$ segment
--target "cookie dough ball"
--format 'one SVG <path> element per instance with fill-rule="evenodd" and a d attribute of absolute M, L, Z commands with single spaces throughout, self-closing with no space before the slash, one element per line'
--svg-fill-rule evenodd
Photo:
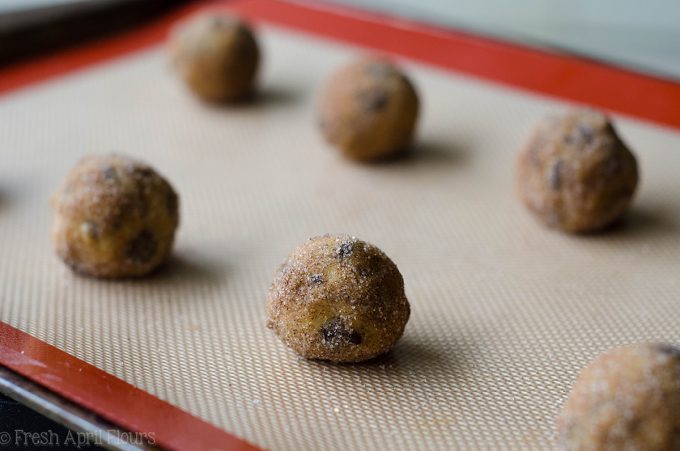
<path fill-rule="evenodd" d="M 578 378 L 558 420 L 558 446 L 565 451 L 610 451 L 627 450 L 650 451 L 680 451 L 680 349 L 668 345 L 647 343 L 631 345 L 613 350 L 598 357 L 584 369 Z"/>
<path fill-rule="evenodd" d="M 638 172 L 635 158 L 616 133 L 612 125 L 603 114 L 593 111 L 574 111 L 562 117 L 549 117 L 540 123 L 526 145 L 519 153 L 517 185 L 520 197 L 529 210 L 546 225 L 574 233 L 586 233 L 600 230 L 615 222 L 622 217 L 631 203 L 638 181 Z"/>
<path fill-rule="evenodd" d="M 165 261 L 170 254 L 178 221 L 178 196 L 168 182 L 148 165 L 120 155 L 86 156 L 75 166 L 54 198 L 55 213 L 53 236 L 57 254 L 65 263 L 79 273 L 104 278 L 116 278 L 142 276 L 152 271 Z"/>
<path fill-rule="evenodd" d="M 365 59 L 350 64 L 340 69 L 332 75 L 321 94 L 318 109 L 318 123 L 327 141 L 341 150 L 343 154 L 351 159 L 369 161 L 393 156 L 406 150 L 411 142 L 418 116 L 419 102 L 417 94 L 411 82 L 397 67 L 385 60 L 373 59 Z"/>
<path fill-rule="evenodd" d="M 251 29 L 238 19 L 224 13 L 214 12 L 200 15 L 179 26 L 171 36 L 171 53 L 175 67 L 195 94 L 208 102 L 217 103 L 233 102 L 244 99 L 252 92 L 258 67 L 260 54 L 257 42 Z"/>
<path fill-rule="evenodd" d="M 395 264 L 377 247 L 352 237 L 343 235 L 333 236 L 328 235 L 311 239 L 293 251 L 286 262 L 278 269 L 269 293 L 267 326 L 275 331 L 285 344 L 305 358 L 327 360 L 335 362 L 358 362 L 367 360 L 387 352 L 401 336 L 410 314 L 410 307 L 404 292 L 403 279 Z"/>

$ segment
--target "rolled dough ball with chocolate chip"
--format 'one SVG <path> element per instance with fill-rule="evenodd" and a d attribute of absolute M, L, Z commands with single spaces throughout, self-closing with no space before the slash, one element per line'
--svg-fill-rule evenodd
<path fill-rule="evenodd" d="M 626 346 L 608 352 L 598 357 L 584 369 L 578 378 L 558 420 L 558 448 L 565 451 L 607 451 L 628 450 L 651 451 L 680 451 L 680 349 L 665 344 L 646 343 Z"/>
<path fill-rule="evenodd" d="M 120 155 L 86 156 L 72 169 L 54 199 L 55 215 L 53 229 L 53 238 L 58 256 L 69 266 L 79 273 L 104 278 L 117 278 L 141 276 L 150 273 L 165 261 L 171 252 L 175 233 L 178 223 L 178 197 L 170 184 L 151 167 L 138 161 Z"/>
<path fill-rule="evenodd" d="M 275 331 L 285 344 L 305 358 L 326 360 L 336 362 L 361 362 L 378 356 L 388 351 L 401 336 L 410 314 L 410 307 L 404 292 L 403 279 L 395 264 L 377 247 L 352 237 L 343 235 L 327 235 L 310 239 L 293 251 L 285 263 L 278 269 L 269 293 L 267 310 L 268 314 L 267 326 Z"/>
<path fill-rule="evenodd" d="M 574 111 L 562 117 L 549 117 L 540 123 L 518 156 L 517 185 L 520 197 L 529 210 L 546 225 L 574 233 L 586 233 L 600 230 L 620 219 L 631 204 L 638 181 L 638 173 L 636 159 L 617 134 L 607 117 L 597 111 Z"/>
<path fill-rule="evenodd" d="M 258 45 L 254 35 L 249 26 L 232 16 L 218 12 L 200 14 L 177 27 L 171 38 L 170 45 L 174 65 L 192 91 L 205 101 L 216 103 L 234 102 L 243 99 L 252 93 L 259 63 L 260 54 Z"/>
<path fill-rule="evenodd" d="M 331 76 L 321 94 L 318 109 L 318 123 L 327 141 L 341 150 L 344 155 L 355 160 L 374 160 L 393 156 L 406 150 L 411 142 L 418 116 L 419 102 L 417 94 L 411 82 L 397 67 L 385 60 L 373 59 L 363 59 L 341 68 Z"/>

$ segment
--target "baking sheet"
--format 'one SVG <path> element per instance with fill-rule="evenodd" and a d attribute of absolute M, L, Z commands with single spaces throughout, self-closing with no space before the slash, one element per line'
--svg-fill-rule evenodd
<path fill-rule="evenodd" d="M 360 49 L 271 28 L 260 29 L 266 58 L 259 101 L 234 108 L 208 107 L 197 102 L 172 75 L 163 48 L 147 50 L 6 96 L 0 102 L 0 233 L 3 257 L 0 261 L 0 319 L 23 330 L 249 441 L 270 449 L 489 449 L 545 449 L 552 444 L 553 420 L 578 370 L 594 355 L 613 346 L 639 340 L 680 341 L 677 273 L 680 238 L 679 135 L 673 131 L 617 117 L 618 129 L 640 158 L 642 185 L 627 224 L 604 235 L 571 238 L 542 228 L 526 213 L 513 194 L 514 153 L 533 123 L 545 114 L 567 108 L 563 103 L 403 61 L 420 91 L 424 106 L 414 158 L 382 165 L 362 166 L 344 161 L 324 143 L 314 127 L 313 104 L 317 87 L 335 67 L 364 52 Z M 378 245 L 396 262 L 403 274 L 413 314 L 402 339 L 390 355 L 363 365 L 336 365 L 300 360 L 264 326 L 266 293 L 276 266 L 306 237 L 326 233 L 347 232 Z M 82 154 L 119 151 L 147 160 L 170 179 L 180 194 L 182 218 L 173 262 L 155 276 L 141 281 L 107 282 L 74 276 L 51 251 L 49 197 Z"/>

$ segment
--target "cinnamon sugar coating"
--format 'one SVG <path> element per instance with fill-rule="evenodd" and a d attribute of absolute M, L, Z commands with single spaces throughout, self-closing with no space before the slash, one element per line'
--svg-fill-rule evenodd
<path fill-rule="evenodd" d="M 363 161 L 375 160 L 393 156 L 408 149 L 413 136 L 419 111 L 419 99 L 411 82 L 396 66 L 385 60 L 371 58 L 353 62 L 341 68 L 331 76 L 321 94 L 318 106 L 318 122 L 322 132 L 327 141 L 336 147 L 348 158 Z"/>
<path fill-rule="evenodd" d="M 354 237 L 343 235 L 327 235 L 311 239 L 294 250 L 283 265 L 277 271 L 269 293 L 267 307 L 267 326 L 272 329 L 286 345 L 305 358 L 327 360 L 335 362 L 361 362 L 378 356 L 388 351 L 401 336 L 410 314 L 410 307 L 404 292 L 403 279 L 395 264 L 378 248 Z"/>
<path fill-rule="evenodd" d="M 642 451 L 680 451 L 680 349 L 669 345 L 654 343 L 644 343 L 626 346 L 604 353 L 587 366 L 579 376 L 564 406 L 558 421 L 558 448 L 565 451 L 612 451 L 619 450 Z"/>
<path fill-rule="evenodd" d="M 636 159 L 617 134 L 609 120 L 603 114 L 593 111 L 575 111 L 561 117 L 549 117 L 541 121 L 524 147 L 519 152 L 517 170 L 517 186 L 519 195 L 524 204 L 540 221 L 549 226 L 573 233 L 585 233 L 598 231 L 615 222 L 623 216 L 632 201 L 638 181 L 638 175 Z"/>
<path fill-rule="evenodd" d="M 234 17 L 222 12 L 210 12 L 197 15 L 179 25 L 174 31 L 170 40 L 170 49 L 173 64 L 191 90 L 204 101 L 215 103 L 221 103 L 238 101 L 247 97 L 252 93 L 260 60 L 260 51 L 254 34 L 248 25 Z"/>
<path fill-rule="evenodd" d="M 70 172 L 53 200 L 55 212 L 53 228 L 53 239 L 57 255 L 68 265 L 79 273 L 104 278 L 114 278 L 142 276 L 156 269 L 170 254 L 179 220 L 177 195 L 169 183 L 152 168 L 144 163 L 120 155 L 86 156 Z"/>

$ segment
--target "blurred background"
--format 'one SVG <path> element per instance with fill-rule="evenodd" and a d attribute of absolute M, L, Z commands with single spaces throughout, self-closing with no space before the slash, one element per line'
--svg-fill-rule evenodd
<path fill-rule="evenodd" d="M 454 27 L 531 45 L 558 49 L 673 78 L 680 80 L 680 2 L 673 0 L 654 0 L 643 2 L 635 0 L 621 0 L 614 2 L 605 2 L 585 0 L 495 0 L 487 1 L 465 0 L 340 0 L 336 3 L 345 3 L 360 7 L 365 7 L 444 26 Z"/>
<path fill-rule="evenodd" d="M 346 5 L 392 16 L 412 19 L 445 27 L 452 27 L 531 46 L 555 49 L 580 55 L 667 78 L 680 80 L 680 3 L 676 0 L 653 0 L 642 2 L 635 0 L 621 0 L 614 2 L 601 2 L 586 0 L 559 1 L 555 0 L 495 0 L 483 2 L 476 0 L 320 0 L 293 0 L 319 4 Z M 18 39 L 24 49 L 32 43 L 40 47 L 55 45 L 52 36 L 43 43 L 34 34 L 45 34 L 45 25 L 81 14 L 96 15 L 96 11 L 107 11 L 98 19 L 94 16 L 90 21 L 91 26 L 102 20 L 106 21 L 88 32 L 79 32 L 72 40 L 82 40 L 107 27 L 118 29 L 136 23 L 185 1 L 177 0 L 0 0 L 0 30 L 4 42 L 0 49 L 0 58 L 7 57 L 11 41 L 4 38 L 38 23 L 40 27 Z"/>

